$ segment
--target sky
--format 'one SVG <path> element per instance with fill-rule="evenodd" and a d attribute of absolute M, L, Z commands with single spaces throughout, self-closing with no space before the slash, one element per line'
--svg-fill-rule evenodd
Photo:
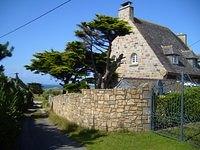
<path fill-rule="evenodd" d="M 72 1 L 63 6 L 55 11 L 10 35 L 0 38 L 0 43 L 2 44 L 9 41 L 10 45 L 14 47 L 13 56 L 5 59 L 1 62 L 5 67 L 5 74 L 13 78 L 15 73 L 19 73 L 20 78 L 27 83 L 32 82 L 38 82 L 44 84 L 57 84 L 58 82 L 53 78 L 47 75 L 37 75 L 25 69 L 24 65 L 30 64 L 30 61 L 35 53 L 52 49 L 62 51 L 67 43 L 76 39 L 74 32 L 77 28 L 77 24 L 83 21 L 91 21 L 95 16 L 95 14 L 102 14 L 116 17 L 121 3 L 125 0 L 72 0 Z M 134 16 L 140 18 L 168 27 L 175 33 L 185 33 L 188 37 L 188 46 L 200 39 L 200 0 L 133 0 L 134 12 Z M 0 0 L 0 36 L 37 17 L 64 2 L 66 0 Z M 194 52 L 200 54 L 200 41 L 192 47 Z"/>

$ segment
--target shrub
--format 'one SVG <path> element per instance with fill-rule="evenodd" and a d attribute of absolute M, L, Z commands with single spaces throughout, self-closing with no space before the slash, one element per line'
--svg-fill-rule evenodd
<path fill-rule="evenodd" d="M 181 100 L 181 93 L 177 93 L 173 92 L 175 93 L 170 93 L 163 95 L 158 96 L 156 100 L 156 118 L 157 124 L 163 126 L 167 127 L 178 126 L 176 125 L 180 124 L 180 120 Z M 191 88 L 186 88 L 184 91 L 184 120 L 188 122 L 185 123 L 193 122 L 197 122 L 200 121 L 200 87 L 189 87 Z"/>
<path fill-rule="evenodd" d="M 33 94 L 39 94 L 39 95 L 43 93 L 42 85 L 39 83 L 28 83 L 28 87 Z"/>
<path fill-rule="evenodd" d="M 191 121 L 191 122 L 200 121 L 200 87 L 189 87 L 191 88 L 186 88 L 186 90 L 184 92 L 184 104 L 185 108 L 184 109 L 185 113 L 185 117 Z"/>
<path fill-rule="evenodd" d="M 20 122 L 22 118 L 23 114 L 23 113 L 32 102 L 32 96 L 31 92 L 27 90 L 23 83 L 23 86 L 21 82 L 21 80 L 13 79 L 9 79 L 4 76 L 0 76 L 0 149 L 10 149 L 12 144 L 15 140 L 20 130 Z"/>
<path fill-rule="evenodd" d="M 72 92 L 77 93 L 81 92 L 81 89 L 89 89 L 89 87 L 87 83 L 82 81 L 77 83 L 72 83 L 64 85 L 64 89 L 65 89 L 70 93 L 74 93 Z"/>
<path fill-rule="evenodd" d="M 34 95 L 35 99 L 41 101 L 42 101 L 42 107 L 45 108 L 49 106 L 49 102 L 48 99 L 49 101 L 49 96 L 56 96 L 62 94 L 62 91 L 58 89 L 49 89 L 45 90 L 41 95 Z"/>

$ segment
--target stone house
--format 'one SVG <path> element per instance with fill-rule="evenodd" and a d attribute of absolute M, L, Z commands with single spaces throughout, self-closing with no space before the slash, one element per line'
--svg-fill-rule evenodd
<path fill-rule="evenodd" d="M 118 73 L 120 79 L 126 82 L 122 84 L 133 84 L 132 81 L 137 80 L 137 83 L 139 79 L 144 81 L 147 80 L 163 80 L 173 79 L 178 80 L 182 72 L 190 76 L 194 80 L 200 82 L 200 67 L 198 63 L 198 57 L 187 45 L 187 34 L 181 34 L 177 35 L 172 32 L 169 28 L 153 23 L 134 17 L 134 8 L 129 0 L 120 5 L 121 7 L 118 13 L 118 17 L 128 22 L 128 23 L 132 28 L 132 32 L 126 36 L 122 36 L 118 37 L 113 41 L 112 46 L 112 50 L 111 57 L 116 58 L 121 54 L 123 54 L 124 58 L 122 61 L 122 63 L 116 72 Z"/>

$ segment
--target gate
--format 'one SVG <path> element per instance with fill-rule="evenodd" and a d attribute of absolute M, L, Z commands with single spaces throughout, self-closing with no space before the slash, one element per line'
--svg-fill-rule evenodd
<path fill-rule="evenodd" d="M 151 129 L 156 133 L 170 138 L 177 139 L 181 141 L 187 141 L 199 147 L 200 147 L 200 91 L 200 87 L 185 87 L 182 79 L 182 82 L 170 81 L 158 81 L 156 85 L 152 90 L 152 104 Z"/>

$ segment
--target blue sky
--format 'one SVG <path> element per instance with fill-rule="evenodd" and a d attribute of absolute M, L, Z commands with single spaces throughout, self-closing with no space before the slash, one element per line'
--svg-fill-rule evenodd
<path fill-rule="evenodd" d="M 77 27 L 76 25 L 83 21 L 90 21 L 96 13 L 105 15 L 116 16 L 119 8 L 123 0 L 72 0 L 71 2 L 55 11 L 14 33 L 0 39 L 0 44 L 9 41 L 11 45 L 15 47 L 12 58 L 3 59 L 3 65 L 5 66 L 7 75 L 13 77 L 14 73 L 18 72 L 20 77 L 26 82 L 37 82 L 45 84 L 56 84 L 55 79 L 47 76 L 36 75 L 29 71 L 25 70 L 24 65 L 29 64 L 34 53 L 52 49 L 59 50 L 63 50 L 67 42 L 75 40 L 74 31 Z M 134 0 L 133 3 L 135 10 L 135 16 L 170 28 L 175 33 L 186 33 L 188 36 L 188 41 L 189 45 L 199 40 L 200 40 L 200 0 Z M 0 36 L 36 17 L 62 3 L 65 0 L 0 0 L 0 17 L 1 21 L 0 28 Z M 200 53 L 200 42 L 191 47 L 196 53 Z"/>

